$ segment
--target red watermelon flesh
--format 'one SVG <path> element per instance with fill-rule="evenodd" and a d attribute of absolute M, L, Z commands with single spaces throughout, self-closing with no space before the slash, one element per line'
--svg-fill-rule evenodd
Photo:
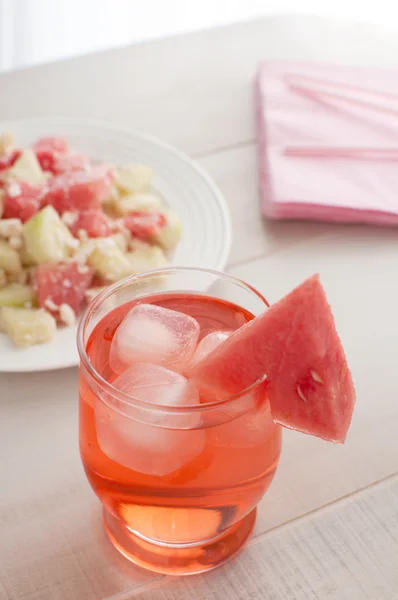
<path fill-rule="evenodd" d="M 57 153 L 46 149 L 36 150 L 35 154 L 42 170 L 50 171 L 55 174 L 54 168 L 54 164 L 57 157 Z"/>
<path fill-rule="evenodd" d="M 124 225 L 128 231 L 129 230 L 133 237 L 146 241 L 150 240 L 159 233 L 162 228 L 166 225 L 166 218 L 162 213 L 156 212 L 134 211 L 124 218 Z"/>
<path fill-rule="evenodd" d="M 78 237 L 80 230 L 84 230 L 89 238 L 108 237 L 112 233 L 109 220 L 102 210 L 94 209 L 88 209 L 77 214 L 76 219 L 71 226 L 70 229 L 74 236 Z"/>
<path fill-rule="evenodd" d="M 41 206 L 43 195 L 43 191 L 40 187 L 31 185 L 26 182 L 19 181 L 6 184 L 4 191 L 4 200 L 3 213 L 2 217 L 5 219 L 14 218 L 19 218 L 23 222 L 25 222 L 38 212 Z"/>
<path fill-rule="evenodd" d="M 89 168 L 90 162 L 87 156 L 79 153 L 73 153 L 66 155 L 59 155 L 54 157 L 54 161 L 52 166 L 52 170 L 55 174 L 59 174 L 76 171 L 85 171 Z"/>
<path fill-rule="evenodd" d="M 4 154 L 0 155 L 0 171 L 5 170 L 13 166 L 13 164 L 17 161 L 21 154 L 21 151 L 17 149 L 8 154 Z"/>
<path fill-rule="evenodd" d="M 69 146 L 67 140 L 62 137 L 53 136 L 39 139 L 33 146 L 34 151 L 42 169 L 46 171 L 49 171 L 55 175 L 62 174 L 66 172 L 88 170 L 90 163 L 88 157 L 80 153 L 73 153 L 69 152 Z"/>
<path fill-rule="evenodd" d="M 50 312 L 59 320 L 59 310 L 62 304 L 68 304 L 77 316 L 83 304 L 85 297 L 85 292 L 92 284 L 94 273 L 93 269 L 73 263 L 62 263 L 54 265 L 47 264 L 39 265 L 36 270 L 35 284 L 39 306 Z"/>
<path fill-rule="evenodd" d="M 49 188 L 45 200 L 45 204 L 51 204 L 60 215 L 68 211 L 77 212 L 90 209 L 99 209 L 102 202 L 108 198 L 111 192 L 112 182 L 108 168 L 101 166 L 94 167 L 89 171 L 80 171 L 65 173 L 55 177 L 49 182 Z"/>
<path fill-rule="evenodd" d="M 33 151 L 41 151 L 45 150 L 47 151 L 56 152 L 60 154 L 66 154 L 69 149 L 68 141 L 64 138 L 59 136 L 47 136 L 39 139 L 33 146 Z"/>
<path fill-rule="evenodd" d="M 273 419 L 283 426 L 336 442 L 344 442 L 350 423 L 355 401 L 355 391 L 343 348 L 337 333 L 330 307 L 318 276 L 314 275 L 303 283 L 261 315 L 239 329 L 201 362 L 194 370 L 192 375 L 202 389 L 212 390 L 217 397 L 224 397 L 240 392 L 266 375 L 269 382 L 268 391 Z"/>

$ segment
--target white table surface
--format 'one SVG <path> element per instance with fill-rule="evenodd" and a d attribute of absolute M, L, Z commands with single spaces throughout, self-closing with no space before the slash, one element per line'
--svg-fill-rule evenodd
<path fill-rule="evenodd" d="M 272 487 L 261 504 L 256 528 L 248 547 L 233 561 L 210 574 L 178 580 L 141 571 L 125 562 L 109 544 L 102 529 L 99 504 L 85 479 L 77 450 L 77 374 L 75 369 L 30 375 L 0 375 L 0 600 L 204 600 L 208 598 L 236 600 L 395 600 L 398 596 L 398 327 L 398 233 L 393 229 L 306 223 L 263 223 L 259 216 L 252 93 L 253 76 L 260 58 L 314 59 L 352 64 L 398 66 L 398 37 L 371 26 L 305 17 L 276 17 L 205 32 L 143 44 L 0 76 L 0 119 L 53 114 L 97 118 L 150 132 L 192 154 L 210 172 L 225 194 L 233 216 L 234 240 L 228 271 L 245 279 L 274 301 L 309 274 L 319 271 L 334 309 L 337 323 L 356 382 L 358 402 L 346 446 L 336 446 L 286 430 L 280 467 Z"/>

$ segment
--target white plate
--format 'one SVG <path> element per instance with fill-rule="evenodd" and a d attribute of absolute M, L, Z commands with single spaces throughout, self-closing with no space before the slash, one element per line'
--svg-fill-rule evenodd
<path fill-rule="evenodd" d="M 9 130 L 15 133 L 18 145 L 26 147 L 40 137 L 50 135 L 61 135 L 68 139 L 72 148 L 79 150 L 100 161 L 124 164 L 138 162 L 150 165 L 154 170 L 154 188 L 181 217 L 184 233 L 171 261 L 173 265 L 197 266 L 221 270 L 225 267 L 231 244 L 231 228 L 229 212 L 222 194 L 207 174 L 184 154 L 154 138 L 132 131 L 117 128 L 110 125 L 58 118 L 45 118 L 14 121 L 0 124 L 0 131 Z M 78 365 L 78 356 L 76 346 L 76 328 L 72 327 L 58 331 L 56 338 L 51 343 L 24 349 L 16 349 L 5 336 L 0 333 L 0 372 L 25 372 L 56 369 Z"/>

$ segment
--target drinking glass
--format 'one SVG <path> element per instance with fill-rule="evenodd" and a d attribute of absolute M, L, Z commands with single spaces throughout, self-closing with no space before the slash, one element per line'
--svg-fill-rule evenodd
<path fill-rule="evenodd" d="M 139 303 L 158 305 L 194 317 L 200 324 L 200 340 L 213 331 L 234 331 L 268 308 L 265 298 L 249 285 L 227 274 L 203 269 L 172 267 L 129 277 L 108 288 L 94 299 L 80 323 L 78 333 L 78 347 L 81 361 L 79 382 L 80 404 L 80 452 L 85 471 L 90 484 L 102 504 L 105 527 L 112 544 L 130 561 L 156 572 L 179 575 L 199 573 L 216 567 L 237 552 L 251 533 L 255 521 L 257 505 L 270 485 L 277 467 L 281 448 L 281 427 L 272 421 L 266 381 L 257 382 L 237 395 L 214 400 L 202 392 L 197 403 L 189 405 L 169 405 L 156 402 L 146 402 L 118 388 L 115 374 L 109 360 L 112 341 L 121 322 L 130 310 Z M 155 387 L 156 380 L 148 383 Z"/>

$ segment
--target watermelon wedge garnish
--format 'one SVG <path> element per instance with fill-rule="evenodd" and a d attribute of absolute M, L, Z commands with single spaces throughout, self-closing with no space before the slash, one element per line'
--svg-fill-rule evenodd
<path fill-rule="evenodd" d="M 334 442 L 344 442 L 350 424 L 355 401 L 355 391 L 343 348 L 335 327 L 333 316 L 324 291 L 317 274 L 307 280 L 263 313 L 239 329 L 196 366 L 192 373 L 200 388 L 219 398 L 238 393 L 266 376 L 269 382 L 268 393 L 273 419 L 284 426 Z"/>

